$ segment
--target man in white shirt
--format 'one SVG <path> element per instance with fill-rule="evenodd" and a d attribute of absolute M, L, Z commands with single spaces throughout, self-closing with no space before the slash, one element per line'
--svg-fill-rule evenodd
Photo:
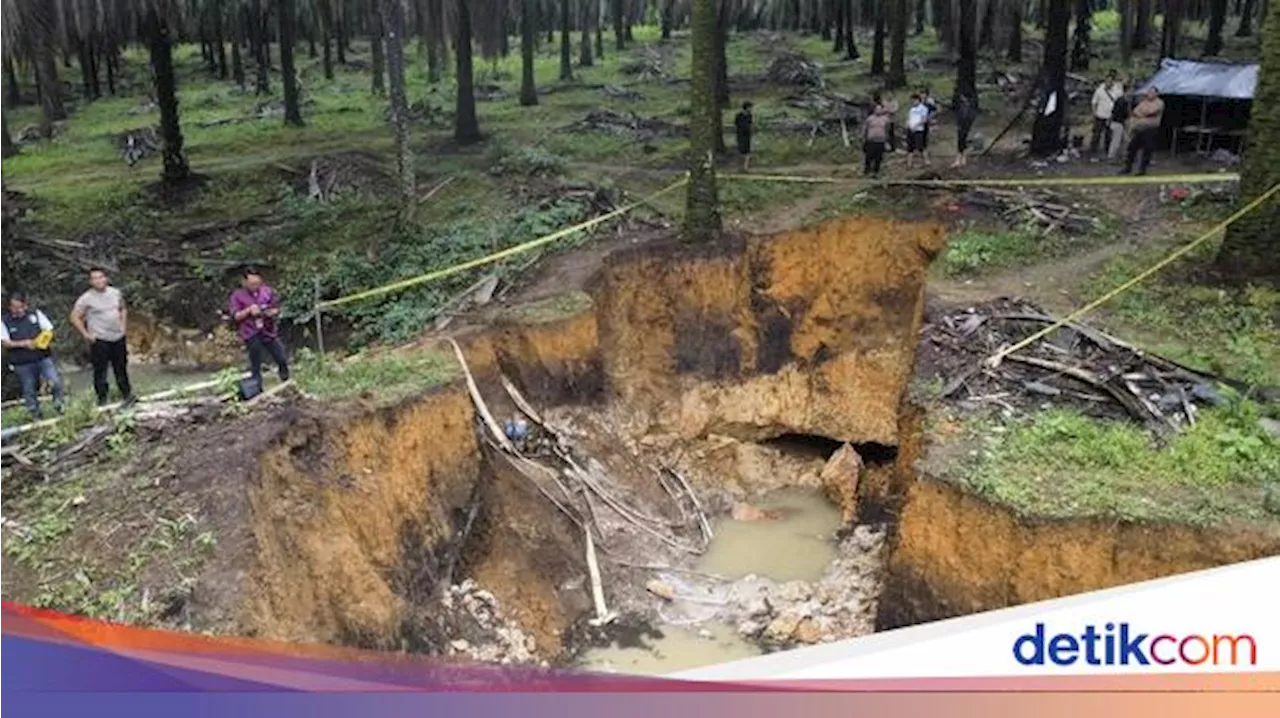
<path fill-rule="evenodd" d="M 1097 154 L 1100 147 L 1105 148 L 1111 147 L 1110 137 L 1112 117 L 1114 106 L 1117 100 L 1124 96 L 1124 85 L 1118 80 L 1116 72 L 1113 70 L 1108 72 L 1105 81 L 1098 86 L 1093 94 L 1091 104 L 1093 116 L 1093 124 L 1090 145 L 1090 154 Z"/>
<path fill-rule="evenodd" d="M 923 164 L 928 164 L 928 159 L 925 154 L 926 144 L 926 131 L 929 115 L 929 110 L 918 93 L 911 96 L 911 106 L 908 111 L 907 132 L 907 169 L 911 169 L 913 165 L 913 158 L 917 156 L 921 158 Z"/>
<path fill-rule="evenodd" d="M 108 402 L 109 386 L 107 379 L 107 368 L 112 368 L 123 401 L 127 404 L 134 400 L 127 369 L 127 344 L 126 340 L 127 310 L 121 291 L 109 285 L 109 280 L 105 270 L 95 266 L 89 272 L 90 288 L 79 297 L 73 307 L 70 318 L 72 324 L 90 344 L 90 357 L 93 370 L 93 382 L 99 405 L 104 405 Z"/>
<path fill-rule="evenodd" d="M 21 382 L 24 404 L 32 419 L 39 419 L 41 414 L 38 396 L 39 383 L 42 378 L 49 384 L 57 413 L 61 414 L 63 410 L 63 383 L 52 357 L 51 345 L 53 332 L 53 325 L 44 313 L 38 310 L 30 310 L 27 297 L 20 293 L 13 293 L 8 300 L 8 305 L 0 323 L 0 344 L 6 351 L 6 358 L 18 375 Z"/>

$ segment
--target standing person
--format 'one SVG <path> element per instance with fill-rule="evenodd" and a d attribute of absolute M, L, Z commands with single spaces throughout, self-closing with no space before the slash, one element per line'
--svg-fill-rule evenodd
<path fill-rule="evenodd" d="M 1132 109 L 1128 132 L 1130 143 L 1126 157 L 1126 164 L 1120 174 L 1131 174 L 1135 160 L 1141 154 L 1137 175 L 1146 174 L 1157 140 L 1162 121 L 1164 105 L 1156 87 L 1150 86 L 1144 93 L 1142 98 Z"/>
<path fill-rule="evenodd" d="M 977 116 L 977 104 L 968 94 L 961 94 L 957 96 L 954 110 L 957 122 L 957 155 L 951 167 L 956 168 L 967 165 L 967 151 L 970 133 Z"/>
<path fill-rule="evenodd" d="M 1123 96 L 1124 86 L 1117 78 L 1117 73 L 1113 69 L 1107 73 L 1105 81 L 1098 86 L 1093 94 L 1091 104 L 1093 115 L 1093 124 L 1090 145 L 1090 153 L 1096 155 L 1100 147 L 1107 147 L 1111 144 L 1109 135 L 1112 115 L 1115 103 Z"/>
<path fill-rule="evenodd" d="M 885 152 L 891 124 L 891 118 L 883 106 L 877 105 L 868 116 L 865 121 L 863 130 L 864 174 L 868 176 L 878 177 Z"/>
<path fill-rule="evenodd" d="M 108 403 L 109 389 L 107 374 L 108 365 L 112 370 L 123 401 L 127 404 L 134 401 L 127 369 L 127 308 L 121 292 L 110 285 L 106 271 L 98 266 L 89 270 L 90 287 L 76 301 L 70 314 L 70 322 L 89 343 L 94 387 L 99 406 Z"/>
<path fill-rule="evenodd" d="M 1114 102 L 1110 122 L 1110 139 L 1107 156 L 1110 161 L 1118 159 L 1125 140 L 1126 124 L 1130 114 L 1132 104 L 1125 85 L 1122 81 L 1119 85 L 1121 92 Z"/>
<path fill-rule="evenodd" d="M 924 153 L 929 112 L 921 97 L 917 94 L 913 94 L 911 98 L 911 105 L 908 111 L 907 130 L 907 168 L 911 169 L 913 165 L 913 157 L 919 156 L 923 159 L 924 164 L 928 164 L 928 160 Z"/>
<path fill-rule="evenodd" d="M 32 419 L 39 419 L 41 415 L 38 395 L 39 383 L 42 378 L 50 385 L 55 411 L 59 414 L 63 413 L 64 403 L 63 382 L 57 370 L 50 347 L 53 336 L 53 325 L 42 311 L 30 309 L 28 299 L 23 293 L 14 292 L 8 299 L 8 305 L 0 323 L 0 345 L 8 352 L 8 360 L 18 375 L 21 383 L 24 404 Z"/>
<path fill-rule="evenodd" d="M 734 121 L 736 132 L 737 148 L 742 160 L 742 171 L 748 171 L 752 156 L 751 146 L 753 131 L 753 102 L 743 102 L 741 110 L 737 114 Z"/>
<path fill-rule="evenodd" d="M 875 98 L 876 104 L 883 108 L 884 113 L 888 121 L 887 140 L 887 151 L 891 153 L 898 151 L 897 132 L 897 122 L 900 105 L 891 91 L 886 89 L 877 94 Z"/>
<path fill-rule="evenodd" d="M 932 164 L 928 152 L 928 148 L 930 136 L 930 129 L 939 108 L 935 100 L 933 99 L 927 86 L 922 86 L 919 92 L 921 103 L 927 111 L 926 119 L 923 130 L 923 136 L 921 140 L 920 153 L 924 160 L 925 165 Z"/>
<path fill-rule="evenodd" d="M 243 271 L 241 286 L 232 293 L 229 299 L 229 312 L 236 324 L 238 336 L 245 344 L 248 356 L 252 378 L 260 389 L 262 385 L 262 365 L 265 354 L 269 354 L 277 366 L 281 382 L 289 380 L 289 369 L 284 346 L 279 339 L 277 319 L 280 312 L 280 300 L 274 289 L 264 283 L 261 274 L 256 268 L 248 267 Z"/>

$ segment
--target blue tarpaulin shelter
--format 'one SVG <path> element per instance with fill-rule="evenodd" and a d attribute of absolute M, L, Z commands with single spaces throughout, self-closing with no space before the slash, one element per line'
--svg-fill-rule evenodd
<path fill-rule="evenodd" d="M 1259 73 L 1259 64 L 1234 64 L 1201 62 L 1166 58 L 1161 61 L 1160 69 L 1152 78 L 1138 88 L 1139 94 L 1153 84 L 1162 95 L 1215 98 L 1252 101 Z"/>
<path fill-rule="evenodd" d="M 1205 62 L 1164 58 L 1154 76 L 1135 88 L 1138 95 L 1153 86 L 1158 90 L 1166 106 L 1163 125 L 1166 139 L 1176 152 L 1182 138 L 1194 138 L 1196 152 L 1206 153 L 1216 145 L 1225 145 L 1239 152 L 1252 107 L 1260 65 Z"/>

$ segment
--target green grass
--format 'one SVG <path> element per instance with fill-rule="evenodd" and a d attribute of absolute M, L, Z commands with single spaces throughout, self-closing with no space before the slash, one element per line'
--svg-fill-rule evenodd
<path fill-rule="evenodd" d="M 352 361 L 343 361 L 335 358 L 321 359 L 308 350 L 300 351 L 294 363 L 294 378 L 305 391 L 323 399 L 340 399 L 368 395 L 381 402 L 391 402 L 442 385 L 461 375 L 461 369 L 451 352 L 422 349 L 397 352 L 367 353 Z"/>
<path fill-rule="evenodd" d="M 948 276 L 974 275 L 988 269 L 1008 267 L 1028 263 L 1046 253 L 1046 239 L 1025 231 L 1016 230 L 987 232 L 968 228 L 949 238 L 945 251 L 938 261 L 939 270 Z"/>
<path fill-rule="evenodd" d="M 594 305 L 590 295 L 581 291 L 573 291 L 505 309 L 497 314 L 498 319 L 519 324 L 535 324 L 561 320 L 588 310 Z"/>
<path fill-rule="evenodd" d="M 1053 517 L 1096 516 L 1203 523 L 1238 520 L 1275 521 L 1280 515 L 1280 444 L 1259 426 L 1260 407 L 1237 398 L 1229 406 L 1203 411 L 1196 425 L 1182 430 L 1161 448 L 1146 431 L 1131 423 L 1094 419 L 1067 410 L 1053 409 L 1001 426 L 986 420 L 971 420 L 965 429 L 982 443 L 979 455 L 961 469 L 961 482 L 977 492 L 1029 515 Z"/>
<path fill-rule="evenodd" d="M 1155 352 L 1211 372 L 1255 384 L 1280 387 L 1280 291 L 1263 287 L 1232 288 L 1203 285 L 1183 278 L 1188 271 L 1211 262 L 1216 245 L 1196 250 L 1158 276 L 1126 291 L 1106 305 L 1106 322 L 1112 330 Z M 1118 285 L 1152 264 L 1166 252 L 1162 249 L 1152 249 L 1112 261 L 1090 281 L 1088 295 L 1096 296 Z"/>

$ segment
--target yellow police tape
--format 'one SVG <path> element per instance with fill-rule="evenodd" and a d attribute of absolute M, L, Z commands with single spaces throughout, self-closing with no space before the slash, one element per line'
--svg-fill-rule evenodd
<path fill-rule="evenodd" d="M 1192 184 L 1237 182 L 1240 175 L 1233 173 L 1168 174 L 1164 175 L 1118 175 L 1106 177 L 1039 177 L 990 179 L 974 178 L 940 179 L 888 179 L 878 180 L 861 177 L 814 177 L 795 175 L 778 175 L 733 173 L 717 175 L 719 179 L 738 181 L 755 181 L 827 184 L 854 184 L 870 186 L 914 186 L 937 187 L 966 186 L 1014 186 L 1018 187 L 1148 185 L 1155 184 Z"/>
<path fill-rule="evenodd" d="M 1280 191 L 1280 184 L 1276 184 L 1226 219 L 1192 241 L 1169 254 L 1163 259 L 1142 272 L 1093 301 L 1009 347 L 1001 350 L 990 356 L 986 361 L 991 366 L 998 365 L 1003 358 L 1026 347 L 1057 329 L 1073 322 L 1084 315 L 1154 274 L 1206 241 L 1225 231 L 1228 226 L 1256 208 Z"/>
<path fill-rule="evenodd" d="M 1036 177 L 1020 178 L 935 180 L 917 179 L 891 180 L 869 180 L 861 178 L 810 177 L 787 175 L 748 174 L 720 174 L 717 178 L 731 180 L 865 185 L 869 187 L 880 186 L 1016 186 L 1023 187 L 1046 186 L 1085 186 L 1220 183 L 1239 181 L 1239 174 L 1231 173 L 1152 175 L 1099 177 Z M 688 180 L 687 175 L 654 193 L 605 214 L 507 249 L 456 265 L 349 295 L 316 303 L 317 312 L 413 287 L 494 262 L 537 248 L 578 232 L 586 230 L 620 216 L 684 185 Z"/>
<path fill-rule="evenodd" d="M 680 180 L 654 193 L 605 214 L 510 248 L 450 267 L 335 299 L 319 302 L 316 306 L 317 311 L 366 299 L 415 286 L 500 260 L 531 250 L 580 231 L 585 230 L 624 214 L 632 210 L 684 185 L 688 180 L 683 176 Z"/>

